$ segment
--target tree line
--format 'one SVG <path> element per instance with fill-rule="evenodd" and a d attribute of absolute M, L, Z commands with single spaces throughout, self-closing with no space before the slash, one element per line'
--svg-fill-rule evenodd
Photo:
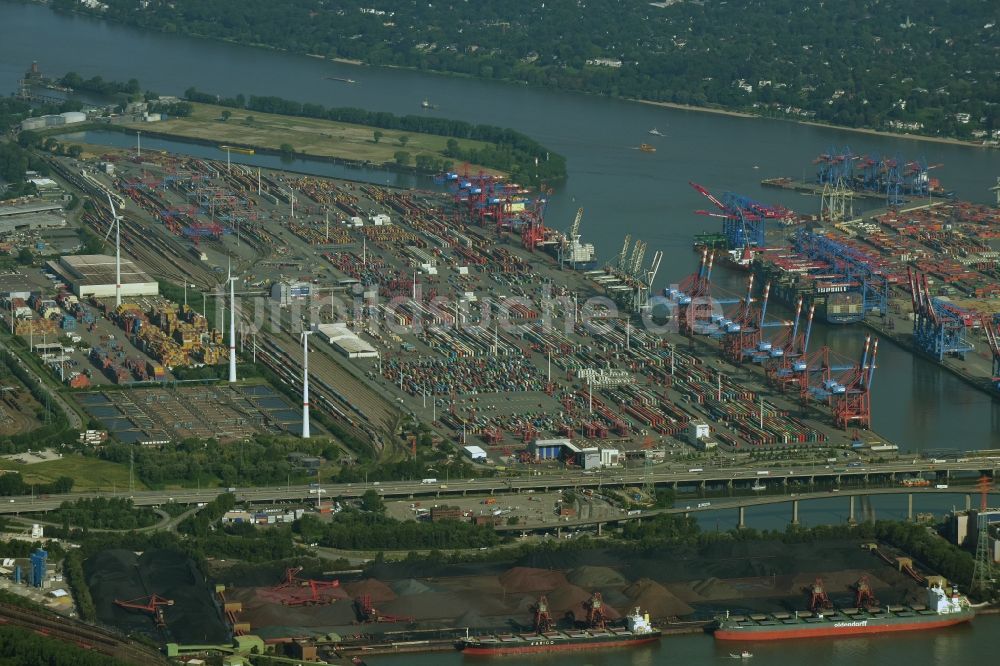
<path fill-rule="evenodd" d="M 996 54 L 995 3 L 973 0 L 928 4 L 916 12 L 906 0 L 851 0 L 847 2 L 804 3 L 793 0 L 654 3 L 625 6 L 617 0 L 593 0 L 583 10 L 575 0 L 555 0 L 527 5 L 508 0 L 485 3 L 389 3 L 386 13 L 370 12 L 367 0 L 349 0 L 332 5 L 321 0 L 289 0 L 278 7 L 267 0 L 177 0 L 167 3 L 143 3 L 138 0 L 110 0 L 90 8 L 73 0 L 52 0 L 57 9 L 86 12 L 139 27 L 270 47 L 292 52 L 356 59 L 371 65 L 403 67 L 628 98 L 735 109 L 794 118 L 809 117 L 843 125 L 887 129 L 891 121 L 922 122 L 926 133 L 967 137 L 983 116 L 985 129 L 1000 128 L 1000 82 L 994 74 Z M 955 117 L 968 112 L 975 120 L 964 124 Z"/>
<path fill-rule="evenodd" d="M 72 502 L 63 502 L 60 508 L 46 515 L 45 519 L 54 522 L 61 522 L 66 529 L 73 527 L 84 529 L 134 529 L 146 527 L 156 524 L 160 519 L 152 509 L 135 507 L 131 499 L 118 497 L 98 497 L 96 498 L 82 498 Z"/>
<path fill-rule="evenodd" d="M 29 629 L 12 626 L 0 626 L 0 662 L 6 666 L 126 666 L 124 662 L 60 640 L 55 640 L 50 637 L 37 634 Z"/>
<path fill-rule="evenodd" d="M 336 514 L 330 523 L 323 523 L 317 518 L 307 514 L 295 523 L 294 528 L 306 543 L 318 543 L 322 546 L 352 550 L 383 550 L 480 548 L 498 544 L 500 539 L 492 527 L 475 525 L 466 521 L 450 520 L 435 522 L 400 521 L 377 513 L 346 510 Z"/>
<path fill-rule="evenodd" d="M 533 184 L 564 179 L 566 174 L 565 159 L 522 133 L 507 128 L 428 116 L 408 115 L 400 116 L 387 112 L 371 111 L 349 107 L 326 107 L 320 104 L 298 102 L 274 96 L 259 96 L 251 95 L 247 98 L 241 94 L 231 98 L 223 98 L 191 88 L 186 89 L 184 97 L 189 101 L 219 105 L 259 112 L 321 119 L 395 130 L 480 141 L 492 145 L 460 153 L 456 143 L 449 156 L 509 172 L 514 177 Z"/>

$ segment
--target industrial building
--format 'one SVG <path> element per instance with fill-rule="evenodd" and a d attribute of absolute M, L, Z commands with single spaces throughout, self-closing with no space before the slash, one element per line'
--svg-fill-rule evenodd
<path fill-rule="evenodd" d="M 56 261 L 50 261 L 46 264 L 64 279 L 78 297 L 83 298 L 91 296 L 102 298 L 114 297 L 116 290 L 116 263 L 114 255 L 70 255 L 61 257 Z M 150 296 L 158 294 L 158 283 L 147 275 L 130 260 L 123 257 L 121 261 L 121 283 L 120 292 L 122 297 L 137 296 Z"/>
<path fill-rule="evenodd" d="M 312 293 L 312 286 L 310 283 L 298 281 L 281 281 L 273 284 L 271 288 L 271 298 L 277 301 L 281 307 L 287 306 L 296 301 L 308 299 Z"/>
<path fill-rule="evenodd" d="M 71 111 L 53 115 L 49 115 L 24 119 L 21 123 L 21 130 L 36 130 L 65 125 L 86 122 L 87 116 L 84 112 Z"/>
<path fill-rule="evenodd" d="M 53 202 L 36 200 L 25 203 L 0 206 L 0 234 L 6 234 L 22 231 L 65 227 L 66 223 L 63 214 L 61 204 Z"/>
<path fill-rule="evenodd" d="M 378 358 L 378 352 L 372 345 L 362 339 L 358 335 L 348 328 L 347 324 L 341 323 L 321 324 L 315 327 L 321 338 L 330 344 L 340 353 L 351 359 L 364 358 Z"/>
<path fill-rule="evenodd" d="M 466 454 L 473 462 L 485 462 L 487 459 L 487 452 L 479 446 L 475 445 L 463 446 L 463 448 Z"/>

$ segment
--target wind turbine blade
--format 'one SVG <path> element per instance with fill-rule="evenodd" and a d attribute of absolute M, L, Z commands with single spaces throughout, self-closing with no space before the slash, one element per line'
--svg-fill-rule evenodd
<path fill-rule="evenodd" d="M 113 226 L 118 223 L 118 218 L 111 194 L 109 192 L 107 196 L 110 209 L 111 207 L 112 218 L 111 225 L 110 223 L 104 239 L 106 241 L 109 239 Z"/>

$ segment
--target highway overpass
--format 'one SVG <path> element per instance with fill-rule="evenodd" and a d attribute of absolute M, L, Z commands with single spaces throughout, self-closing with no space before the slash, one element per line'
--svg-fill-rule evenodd
<path fill-rule="evenodd" d="M 1000 464 L 1000 458 L 981 458 L 958 462 L 933 462 L 924 460 L 870 464 L 846 468 L 837 464 L 791 465 L 784 464 L 760 467 L 681 468 L 677 465 L 656 469 L 647 476 L 642 469 L 606 469 L 593 474 L 574 472 L 474 479 L 439 479 L 433 483 L 418 481 L 375 481 L 341 484 L 323 484 L 321 497 L 357 498 L 369 490 L 375 490 L 385 498 L 399 498 L 520 492 L 525 490 L 592 489 L 640 486 L 648 481 L 658 486 L 723 484 L 732 487 L 748 487 L 757 480 L 770 484 L 795 482 L 827 484 L 832 487 L 841 483 L 862 484 L 874 480 L 890 482 L 920 474 L 946 478 L 953 474 L 995 474 Z M 48 511 L 58 508 L 63 502 L 92 497 L 129 496 L 137 506 L 152 506 L 171 501 L 187 504 L 210 501 L 227 489 L 211 488 L 109 493 L 105 492 L 76 492 L 59 495 L 0 497 L 0 514 Z M 239 501 L 258 502 L 317 500 L 316 489 L 305 484 L 271 487 L 237 488 L 234 493 Z M 929 492 L 937 489 L 899 488 L 881 488 L 871 492 Z M 865 490 L 845 490 L 841 494 L 866 494 Z M 802 493 L 802 497 L 817 495 L 830 496 L 825 493 Z M 751 498 L 768 504 L 769 497 Z"/>

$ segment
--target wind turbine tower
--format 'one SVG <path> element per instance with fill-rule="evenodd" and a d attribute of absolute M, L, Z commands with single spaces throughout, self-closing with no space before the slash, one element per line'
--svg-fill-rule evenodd
<path fill-rule="evenodd" d="M 302 330 L 303 352 L 303 410 L 302 417 L 303 421 L 302 432 L 302 439 L 310 439 L 309 406 L 308 361 L 308 336 L 313 332 L 309 330 Z"/>
<path fill-rule="evenodd" d="M 121 305 L 121 266 L 120 243 L 120 217 L 117 213 L 110 193 L 108 193 L 108 200 L 112 215 L 115 228 L 116 268 L 116 280 L 115 295 L 116 307 Z M 108 233 L 105 238 L 110 234 L 111 229 L 109 225 Z"/>
<path fill-rule="evenodd" d="M 230 330 L 229 343 L 229 382 L 234 384 L 237 380 L 236 363 L 236 344 L 235 321 L 235 292 L 234 287 L 236 278 L 230 275 L 227 279 L 230 285 L 230 321 L 229 326 Z"/>

